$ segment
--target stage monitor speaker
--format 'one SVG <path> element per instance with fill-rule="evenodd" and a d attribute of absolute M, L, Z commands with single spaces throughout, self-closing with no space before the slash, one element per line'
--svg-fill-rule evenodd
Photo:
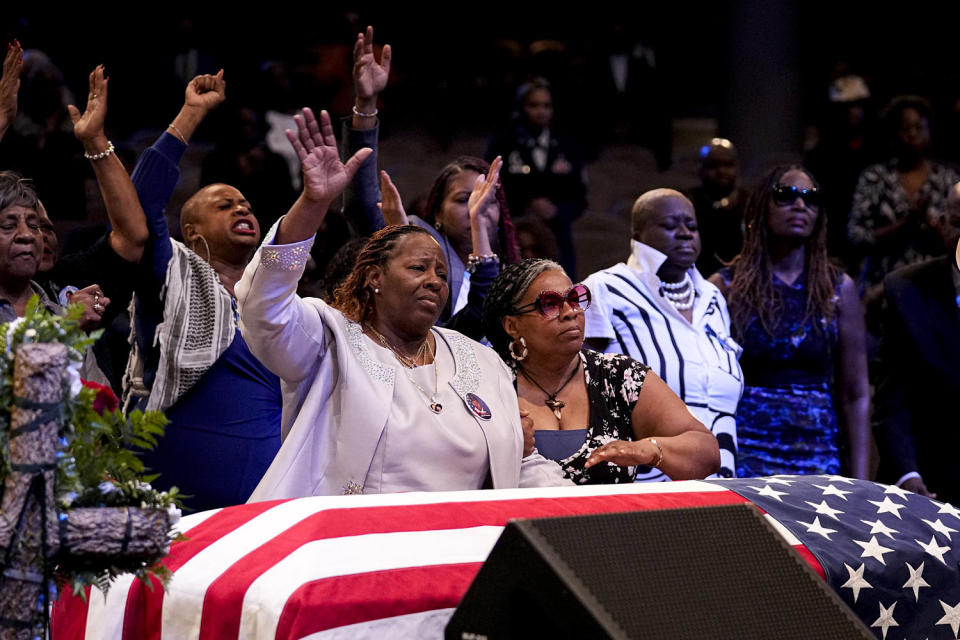
<path fill-rule="evenodd" d="M 754 505 L 733 505 L 510 521 L 445 628 L 446 640 L 497 640 L 507 638 L 737 639 L 874 639 L 865 625 L 771 526 Z"/>

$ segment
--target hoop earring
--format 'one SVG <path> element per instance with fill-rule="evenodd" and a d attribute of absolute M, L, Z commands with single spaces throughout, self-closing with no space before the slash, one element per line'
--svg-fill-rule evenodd
<path fill-rule="evenodd" d="M 518 338 L 520 346 L 522 350 L 519 356 L 517 354 L 514 347 L 517 341 L 511 341 L 508 346 L 511 358 L 517 362 L 521 362 L 527 358 L 529 354 L 525 340 L 522 336 Z"/>
<path fill-rule="evenodd" d="M 198 238 L 203 241 L 203 243 L 206 249 L 207 257 L 206 261 L 211 264 L 211 254 L 209 246 L 205 238 L 202 234 L 198 234 Z"/>

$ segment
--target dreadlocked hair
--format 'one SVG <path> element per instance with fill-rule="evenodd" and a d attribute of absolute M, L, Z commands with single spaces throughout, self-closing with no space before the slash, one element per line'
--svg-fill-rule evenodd
<path fill-rule="evenodd" d="M 362 323 L 367 319 L 372 309 L 373 292 L 367 282 L 368 272 L 374 267 L 384 267 L 393 256 L 400 241 L 406 236 L 416 233 L 424 234 L 432 239 L 430 232 L 415 225 L 392 225 L 383 228 L 373 234 L 357 256 L 355 264 L 346 279 L 336 288 L 331 306 L 340 311 L 351 320 Z"/>
<path fill-rule="evenodd" d="M 490 167 L 487 162 L 477 157 L 469 156 L 460 156 L 443 168 L 435 180 L 429 193 L 424 210 L 424 220 L 433 226 L 442 207 L 447 192 L 449 181 L 455 176 L 465 171 L 473 171 L 486 177 Z M 498 246 L 493 249 L 500 254 L 502 264 L 508 264 L 518 262 L 520 257 L 515 230 L 510 214 L 502 183 L 496 186 L 495 196 L 500 210 L 500 222 L 497 229 L 497 240 Z"/>
<path fill-rule="evenodd" d="M 742 252 L 731 262 L 732 277 L 728 286 L 727 299 L 731 313 L 734 336 L 741 340 L 752 318 L 757 317 L 766 332 L 772 336 L 782 319 L 783 301 L 773 282 L 772 267 L 768 252 L 768 216 L 772 200 L 772 190 L 790 170 L 802 171 L 819 190 L 819 184 L 809 171 L 797 165 L 777 167 L 770 171 L 750 195 L 744 211 L 746 230 Z M 821 207 L 812 232 L 805 244 L 805 257 L 806 301 L 802 321 L 803 325 L 815 318 L 828 324 L 837 314 L 837 300 L 836 287 L 842 276 L 841 271 L 829 262 L 826 246 L 826 214 Z M 819 330 L 822 324 L 815 321 L 814 325 Z"/>
<path fill-rule="evenodd" d="M 546 271 L 556 270 L 566 274 L 561 266 L 552 260 L 540 258 L 529 258 L 506 266 L 493 282 L 484 301 L 481 320 L 484 333 L 493 348 L 508 365 L 515 367 L 515 361 L 510 355 L 510 343 L 512 339 L 503 328 L 503 319 L 512 312 L 537 277 Z"/>

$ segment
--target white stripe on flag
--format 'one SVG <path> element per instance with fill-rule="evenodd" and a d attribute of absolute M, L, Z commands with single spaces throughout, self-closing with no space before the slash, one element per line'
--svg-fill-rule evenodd
<path fill-rule="evenodd" d="M 314 541 L 304 545 L 262 574 L 250 587 L 245 596 L 239 638 L 275 637 L 280 615 L 289 597 L 305 583 L 324 578 L 402 568 L 449 564 L 484 562 L 504 529 L 498 525 L 459 529 L 372 534 Z"/>
<path fill-rule="evenodd" d="M 316 511 L 311 500 L 291 500 L 270 508 L 211 544 L 188 561 L 176 571 L 168 584 L 163 602 L 161 638 L 165 640 L 191 640 L 199 636 L 204 597 L 208 586 L 240 558 L 264 544 Z"/>
<path fill-rule="evenodd" d="M 130 574 L 123 574 L 114 581 L 105 598 L 98 589 L 92 588 L 88 597 L 87 616 L 84 635 L 85 639 L 108 640 L 122 640 L 122 633 L 126 600 L 130 585 L 135 578 Z"/>

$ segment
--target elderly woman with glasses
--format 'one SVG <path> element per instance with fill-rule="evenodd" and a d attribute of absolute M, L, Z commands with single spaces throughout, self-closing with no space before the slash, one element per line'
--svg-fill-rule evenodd
<path fill-rule="evenodd" d="M 558 263 L 541 259 L 529 259 L 507 266 L 494 282 L 484 304 L 483 323 L 488 340 L 515 372 L 520 407 L 534 422 L 536 448 L 543 456 L 557 461 L 568 478 L 579 484 L 633 482 L 638 466 L 658 467 L 674 479 L 703 478 L 719 469 L 719 452 L 716 438 L 690 414 L 681 400 L 646 365 L 619 354 L 602 354 L 583 348 L 585 322 L 583 312 L 591 302 L 590 290 L 583 284 L 573 285 Z"/>
<path fill-rule="evenodd" d="M 861 478 L 868 477 L 869 449 L 868 413 L 869 405 L 864 320 L 854 282 L 828 260 L 826 245 L 827 224 L 818 186 L 811 174 L 801 167 L 785 166 L 772 170 L 750 196 L 745 212 L 747 227 L 743 251 L 727 266 L 709 279 L 727 295 L 734 337 L 743 348 L 741 362 L 746 384 L 737 412 L 738 446 L 737 476 L 748 477 L 781 474 L 840 474 Z M 842 460 L 840 425 L 844 426 L 849 459 Z"/>

